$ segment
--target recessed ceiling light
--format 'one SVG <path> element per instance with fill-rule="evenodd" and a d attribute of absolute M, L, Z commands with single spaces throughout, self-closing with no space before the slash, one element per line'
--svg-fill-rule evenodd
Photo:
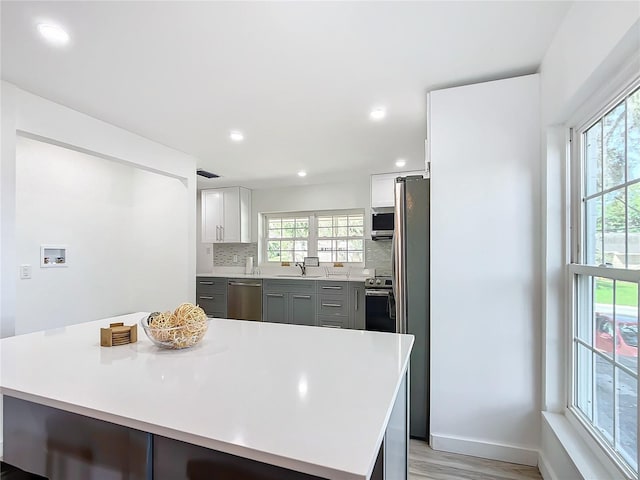
<path fill-rule="evenodd" d="M 37 27 L 39 32 L 49 43 L 60 46 L 67 44 L 69 41 L 69 34 L 63 29 L 57 25 L 41 23 Z"/>
<path fill-rule="evenodd" d="M 230 132 L 230 139 L 236 142 L 239 142 L 243 140 L 244 138 L 244 136 L 242 132 L 235 130 Z"/>
<path fill-rule="evenodd" d="M 375 107 L 370 113 L 370 118 L 373 120 L 377 120 L 375 121 L 382 120 L 386 115 L 386 109 L 383 107 Z"/>
<path fill-rule="evenodd" d="M 406 164 L 406 160 L 402 159 L 398 159 L 395 163 L 396 166 L 399 167 L 404 167 Z"/>
<path fill-rule="evenodd" d="M 305 177 L 307 174 L 307 172 L 303 170 L 302 170 L 298 172 L 298 176 L 303 177 Z"/>

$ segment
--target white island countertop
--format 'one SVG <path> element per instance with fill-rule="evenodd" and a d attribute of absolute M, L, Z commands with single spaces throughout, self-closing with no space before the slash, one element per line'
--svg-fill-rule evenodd
<path fill-rule="evenodd" d="M 382 333 L 232 320 L 210 319 L 208 333 L 199 345 L 186 350 L 162 350 L 154 346 L 139 327 L 138 343 L 110 348 L 99 346 L 99 329 L 112 322 L 137 323 L 146 314 L 138 313 L 58 329 L 6 338 L 0 341 L 1 360 L 0 390 L 3 394 L 301 472 L 331 479 L 366 479 L 371 474 L 400 384 L 406 372 L 413 336 Z"/>

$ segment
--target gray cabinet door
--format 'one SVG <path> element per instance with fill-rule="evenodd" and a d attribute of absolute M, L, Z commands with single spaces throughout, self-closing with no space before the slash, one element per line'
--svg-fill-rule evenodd
<path fill-rule="evenodd" d="M 289 293 L 289 323 L 300 325 L 307 325 L 314 326 L 316 323 L 315 295 L 307 294 Z"/>
<path fill-rule="evenodd" d="M 277 323 L 290 323 L 288 317 L 288 306 L 287 302 L 288 298 L 288 294 L 284 293 L 265 293 L 263 296 L 263 321 Z"/>
<path fill-rule="evenodd" d="M 350 327 L 356 329 L 365 330 L 365 290 L 364 283 L 351 282 L 349 288 L 349 307 Z"/>

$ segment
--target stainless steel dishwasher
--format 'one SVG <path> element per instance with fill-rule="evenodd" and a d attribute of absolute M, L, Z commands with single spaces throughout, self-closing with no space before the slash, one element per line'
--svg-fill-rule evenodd
<path fill-rule="evenodd" d="M 262 280 L 249 279 L 231 279 L 228 281 L 227 298 L 227 314 L 228 318 L 233 319 L 262 321 Z"/>

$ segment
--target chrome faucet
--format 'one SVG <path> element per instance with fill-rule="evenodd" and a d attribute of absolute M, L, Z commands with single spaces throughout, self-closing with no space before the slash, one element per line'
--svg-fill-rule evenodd
<path fill-rule="evenodd" d="M 304 276 L 306 275 L 306 266 L 304 264 L 300 263 L 296 263 L 295 265 L 301 268 L 301 275 Z"/>

